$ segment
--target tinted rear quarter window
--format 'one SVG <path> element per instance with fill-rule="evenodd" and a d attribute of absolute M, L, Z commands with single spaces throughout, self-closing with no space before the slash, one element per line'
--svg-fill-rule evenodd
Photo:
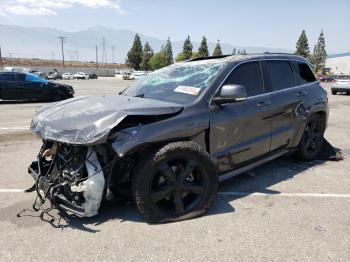
<path fill-rule="evenodd" d="M 301 85 L 314 82 L 316 79 L 312 71 L 309 66 L 305 63 L 301 62 L 294 62 L 295 67 L 296 71 L 296 80 L 298 85 Z"/>
<path fill-rule="evenodd" d="M 278 60 L 272 60 L 270 61 L 266 61 L 266 65 L 269 76 L 271 81 L 272 89 L 276 91 L 277 90 L 281 90 L 295 86 L 295 82 L 293 72 L 291 67 L 288 61 Z"/>
<path fill-rule="evenodd" d="M 252 96 L 256 95 L 261 94 L 263 89 L 261 73 L 260 69 L 259 62 L 248 62 L 238 66 L 229 76 L 225 82 L 225 84 L 231 84 L 242 85 L 246 87 L 248 96 Z"/>

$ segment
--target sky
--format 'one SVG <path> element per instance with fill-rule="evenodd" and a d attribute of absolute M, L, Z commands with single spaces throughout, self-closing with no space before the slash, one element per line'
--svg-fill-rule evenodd
<path fill-rule="evenodd" d="M 295 44 L 303 29 L 305 28 L 311 51 L 316 42 L 322 28 L 326 38 L 326 46 L 328 53 L 350 52 L 350 0 L 214 0 L 90 0 L 0 0 L 0 23 L 25 26 L 50 27 L 70 31 L 76 31 L 99 25 L 120 29 L 126 29 L 162 39 L 169 37 L 173 40 L 184 40 L 188 34 L 195 41 L 200 41 L 204 34 L 210 42 L 218 39 L 222 42 L 240 46 L 257 46 L 295 50 Z"/>

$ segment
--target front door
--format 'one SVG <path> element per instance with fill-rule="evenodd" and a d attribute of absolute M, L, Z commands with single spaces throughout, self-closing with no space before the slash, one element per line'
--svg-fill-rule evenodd
<path fill-rule="evenodd" d="M 218 106 L 212 106 L 210 113 L 210 146 L 211 154 L 218 164 L 221 172 L 229 171 L 238 167 L 251 160 L 269 153 L 271 138 L 271 128 L 272 122 L 270 109 L 271 103 L 271 99 L 270 94 L 263 94 L 263 82 L 259 62 L 255 61 L 253 62 L 246 62 L 237 66 L 227 79 L 224 84 L 237 84 L 246 86 L 248 98 L 244 101 L 239 101 Z"/>

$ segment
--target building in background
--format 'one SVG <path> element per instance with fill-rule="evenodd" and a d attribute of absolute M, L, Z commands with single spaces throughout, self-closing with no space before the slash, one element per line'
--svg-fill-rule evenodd
<path fill-rule="evenodd" d="M 325 67 L 326 71 L 327 69 L 332 73 L 336 75 L 342 75 L 340 74 L 346 75 L 350 75 L 350 54 L 349 54 L 342 56 L 338 56 L 330 57 L 326 59 Z"/>

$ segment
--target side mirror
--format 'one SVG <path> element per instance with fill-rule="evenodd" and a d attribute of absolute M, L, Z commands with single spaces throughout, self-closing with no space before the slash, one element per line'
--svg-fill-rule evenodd
<path fill-rule="evenodd" d="M 217 104 L 222 104 L 243 101 L 247 98 L 247 92 L 245 86 L 239 85 L 223 85 L 220 90 L 219 94 L 217 96 L 213 98 L 213 101 Z"/>

